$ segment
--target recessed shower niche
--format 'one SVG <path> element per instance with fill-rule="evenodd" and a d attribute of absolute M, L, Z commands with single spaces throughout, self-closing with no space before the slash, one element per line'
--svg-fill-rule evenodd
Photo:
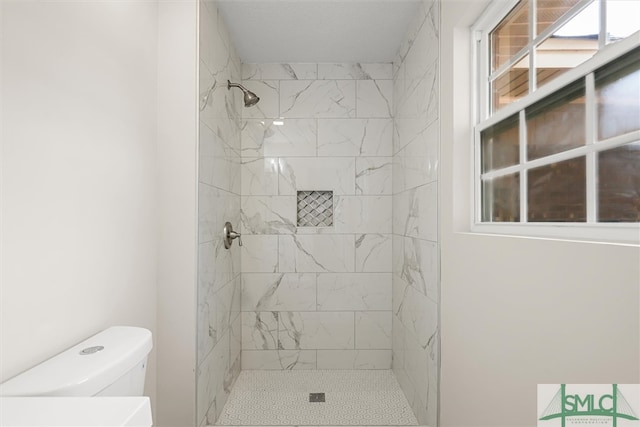
<path fill-rule="evenodd" d="M 297 225 L 300 227 L 329 227 L 333 225 L 333 191 L 297 191 Z"/>

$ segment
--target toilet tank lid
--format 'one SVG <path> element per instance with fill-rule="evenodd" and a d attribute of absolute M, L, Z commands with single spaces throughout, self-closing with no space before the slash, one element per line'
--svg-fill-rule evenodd
<path fill-rule="evenodd" d="M 144 328 L 124 326 L 115 326 L 107 329 L 70 348 L 38 365 L 14 377 L 0 385 L 0 396 L 93 396 L 125 374 L 144 359 L 152 349 L 152 339 L 151 332 Z"/>

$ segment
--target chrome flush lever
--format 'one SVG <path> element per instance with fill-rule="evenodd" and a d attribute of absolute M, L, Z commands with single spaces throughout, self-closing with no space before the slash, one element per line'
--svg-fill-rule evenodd
<path fill-rule="evenodd" d="M 226 222 L 223 229 L 223 233 L 224 245 L 227 250 L 231 247 L 233 240 L 237 238 L 239 246 L 242 246 L 241 234 L 234 231 L 231 222 Z"/>

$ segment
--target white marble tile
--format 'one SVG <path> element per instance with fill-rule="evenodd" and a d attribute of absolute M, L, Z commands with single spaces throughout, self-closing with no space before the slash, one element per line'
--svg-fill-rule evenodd
<path fill-rule="evenodd" d="M 424 419 L 428 418 L 427 402 L 429 399 L 429 394 L 436 394 L 437 383 L 430 381 L 428 368 L 429 352 L 419 346 L 413 341 L 409 341 L 406 351 L 406 361 L 405 368 L 408 382 L 413 390 L 414 400 L 411 405 L 417 407 L 416 413 L 417 417 Z"/>
<path fill-rule="evenodd" d="M 317 77 L 317 64 L 313 63 L 262 63 L 258 64 L 254 63 L 242 63 L 242 76 L 243 80 L 315 80 Z"/>
<path fill-rule="evenodd" d="M 215 391 L 215 387 L 211 380 L 210 376 L 208 359 L 206 359 L 197 367 L 196 376 L 197 399 L 196 402 L 196 415 L 198 420 L 206 421 L 205 416 L 211 402 L 212 395 Z"/>
<path fill-rule="evenodd" d="M 225 336 L 229 336 L 227 333 L 230 327 L 232 318 L 235 318 L 232 308 L 235 295 L 239 295 L 241 290 L 239 285 L 240 279 L 239 275 L 226 285 L 212 293 L 211 297 L 208 297 L 209 305 L 213 309 L 209 311 L 208 325 L 209 329 L 209 335 L 213 337 L 215 345 Z"/>
<path fill-rule="evenodd" d="M 279 158 L 279 165 L 280 169 L 279 186 L 280 195 L 296 195 L 298 191 L 324 190 L 333 191 L 334 195 L 355 195 L 355 159 L 346 157 L 342 158 L 317 157 L 315 158 Z"/>
<path fill-rule="evenodd" d="M 242 273 L 273 273 L 278 271 L 278 239 L 276 235 L 254 235 L 246 234 L 242 236 L 243 245 L 240 249 L 241 255 L 241 269 Z"/>
<path fill-rule="evenodd" d="M 242 348 L 243 352 L 247 350 L 277 350 L 278 322 L 278 313 L 270 312 L 244 312 L 241 314 L 242 324 Z"/>
<path fill-rule="evenodd" d="M 363 80 L 357 82 L 356 115 L 360 118 L 388 118 L 392 117 L 393 111 L 393 84 L 392 80 Z"/>
<path fill-rule="evenodd" d="M 255 120 L 245 120 L 242 130 L 242 157 L 272 157 L 295 156 L 316 156 L 317 119 L 285 119 Z"/>
<path fill-rule="evenodd" d="M 239 129 L 241 121 L 241 106 L 242 100 L 241 93 L 235 93 L 235 91 L 227 91 L 226 84 L 227 79 L 236 79 L 226 71 L 222 71 L 206 82 L 202 88 L 201 97 L 198 101 L 199 105 L 212 86 L 214 80 L 218 83 L 209 96 L 206 104 L 203 110 L 199 111 L 200 122 L 205 124 L 212 129 L 219 139 L 219 140 L 239 153 L 240 149 L 240 142 Z"/>
<path fill-rule="evenodd" d="M 356 235 L 355 248 L 355 267 L 357 272 L 387 272 L 392 271 L 392 240 L 389 234 L 363 234 Z"/>
<path fill-rule="evenodd" d="M 313 312 L 316 308 L 316 275 L 312 273 L 243 273 L 242 278 L 242 311 L 301 311 L 308 310 Z"/>
<path fill-rule="evenodd" d="M 279 321 L 279 347 L 286 349 L 354 349 L 354 312 L 280 312 Z"/>
<path fill-rule="evenodd" d="M 198 189 L 198 199 L 199 203 L 198 210 L 198 231 L 200 243 L 220 239 L 222 238 L 221 231 L 226 220 L 237 221 L 240 213 L 240 197 L 236 194 L 231 193 L 205 184 L 199 184 Z"/>
<path fill-rule="evenodd" d="M 221 239 L 219 240 L 198 244 L 198 283 L 200 295 L 203 295 L 210 288 L 215 291 L 228 283 L 239 273 L 240 261 L 239 251 L 226 250 Z"/>
<path fill-rule="evenodd" d="M 406 328 L 409 335 L 405 337 L 406 345 L 417 342 L 420 347 L 425 348 L 433 343 L 436 336 L 438 326 L 437 303 L 415 289 L 411 286 L 406 286 L 403 292 L 394 292 L 394 297 L 398 294 L 402 294 L 401 299 L 398 303 L 394 302 L 397 307 L 395 313 Z"/>
<path fill-rule="evenodd" d="M 251 107 L 244 107 L 241 102 L 238 108 L 242 108 L 242 115 L 243 119 L 256 118 L 260 118 L 275 119 L 281 116 L 279 115 L 280 95 L 280 82 L 276 80 L 247 80 L 243 82 L 243 86 L 250 91 L 254 92 L 260 99 L 258 103 Z M 230 89 L 241 94 L 243 93 L 237 88 Z"/>
<path fill-rule="evenodd" d="M 439 31 L 439 20 L 437 16 L 437 2 L 433 2 L 432 6 L 436 9 L 429 8 L 427 15 L 423 25 L 415 36 L 410 50 L 404 59 L 408 73 L 407 78 L 412 79 L 423 74 L 438 58 L 439 51 L 435 47 L 439 45 L 438 35 Z"/>
<path fill-rule="evenodd" d="M 356 190 L 356 195 L 388 195 L 392 194 L 392 157 L 358 157 L 356 160 L 356 176 L 355 180 Z"/>
<path fill-rule="evenodd" d="M 254 196 L 267 195 L 278 195 L 278 158 L 256 158 L 254 159 L 243 159 L 241 169 L 242 194 Z"/>
<path fill-rule="evenodd" d="M 240 229 L 242 234 L 282 234 L 295 233 L 296 225 L 296 196 L 241 196 L 241 225 Z"/>
<path fill-rule="evenodd" d="M 318 119 L 318 156 L 390 156 L 392 152 L 393 123 L 391 119 Z"/>
<path fill-rule="evenodd" d="M 203 295 L 198 295 L 197 329 L 197 363 L 199 366 L 212 349 L 218 338 L 215 335 L 215 330 L 210 327 L 210 319 L 215 317 L 215 302 L 213 301 L 214 293 L 215 292 L 207 290 Z"/>
<path fill-rule="evenodd" d="M 200 182 L 231 192 L 238 194 L 240 193 L 240 157 L 238 152 L 221 138 L 215 134 L 213 130 L 200 121 L 199 154 L 198 159 L 199 165 L 198 178 Z"/>
<path fill-rule="evenodd" d="M 405 101 L 406 97 L 406 65 L 403 63 L 397 67 L 397 70 L 394 75 L 393 84 L 393 102 L 394 112 L 393 117 L 396 118 L 398 117 L 399 106 Z"/>
<path fill-rule="evenodd" d="M 433 361 L 430 348 L 425 349 L 421 347 L 414 341 L 410 341 L 410 343 L 407 347 L 405 369 L 409 380 L 413 385 L 416 396 L 416 403 L 420 405 L 425 411 L 420 418 L 429 417 L 428 413 L 434 410 L 434 407 L 429 408 L 428 403 L 434 404 L 433 398 L 430 396 L 437 393 L 437 380 L 435 380 L 435 372 L 432 373 Z"/>
<path fill-rule="evenodd" d="M 219 237 L 216 232 L 216 228 L 221 212 L 217 203 L 222 199 L 225 194 L 231 197 L 231 193 L 225 193 L 220 189 L 200 183 L 198 186 L 198 242 L 201 243 L 212 241 Z"/>
<path fill-rule="evenodd" d="M 242 316 L 239 312 L 232 321 L 230 328 L 230 364 L 240 363 L 240 355 L 242 348 Z"/>
<path fill-rule="evenodd" d="M 317 350 L 317 361 L 318 369 L 335 370 L 358 369 L 391 369 L 391 350 Z"/>
<path fill-rule="evenodd" d="M 408 284 L 434 301 L 438 301 L 438 271 L 439 267 L 438 256 L 438 243 L 415 238 L 399 236 L 394 236 L 394 241 L 393 272 Z"/>
<path fill-rule="evenodd" d="M 409 236 L 433 241 L 437 241 L 438 235 L 438 211 L 437 182 L 434 182 L 393 195 L 393 234 Z"/>
<path fill-rule="evenodd" d="M 437 180 L 438 176 L 439 156 L 439 140 L 438 121 L 433 123 L 402 149 L 393 158 L 393 192 L 398 193 L 408 189 L 432 182 Z"/>
<path fill-rule="evenodd" d="M 392 320 L 392 368 L 398 377 L 398 371 L 404 371 L 405 338 L 405 327 L 401 322 L 394 309 Z"/>
<path fill-rule="evenodd" d="M 353 235 L 279 235 L 279 268 L 281 272 L 353 272 L 355 267 L 355 243 Z"/>
<path fill-rule="evenodd" d="M 201 387 L 198 394 L 202 396 L 198 410 L 199 416 L 204 416 L 203 412 L 206 411 L 208 419 L 214 418 L 218 410 L 217 405 L 212 408 L 214 402 L 221 406 L 223 406 L 228 394 L 225 390 L 225 379 L 229 371 L 229 359 L 230 351 L 228 335 L 221 339 L 203 362 L 203 364 L 208 366 L 201 366 L 201 373 L 204 383 Z M 208 413 L 213 410 L 213 415 Z"/>
<path fill-rule="evenodd" d="M 318 79 L 346 79 L 361 80 L 384 79 L 392 79 L 392 63 L 320 63 L 318 66 Z"/>
<path fill-rule="evenodd" d="M 337 233 L 391 233 L 392 229 L 392 196 L 334 196 L 334 226 Z"/>
<path fill-rule="evenodd" d="M 407 32 L 399 47 L 393 62 L 395 68 L 397 68 L 398 64 L 402 63 L 411 49 L 417 36 L 424 25 L 427 13 L 429 1 L 420 1 L 418 4 L 418 8 L 411 22 L 408 27 Z"/>
<path fill-rule="evenodd" d="M 241 357 L 243 370 L 300 370 L 316 369 L 316 350 L 243 350 Z"/>
<path fill-rule="evenodd" d="M 355 313 L 355 345 L 356 349 L 391 349 L 392 345 L 392 311 L 360 311 Z"/>
<path fill-rule="evenodd" d="M 392 306 L 391 293 L 392 278 L 391 273 L 319 273 L 317 280 L 317 311 L 377 310 L 390 310 Z"/>
<path fill-rule="evenodd" d="M 356 111 L 356 86 L 354 81 L 338 80 L 292 80 L 280 82 L 280 117 L 289 118 L 340 118 L 355 117 Z"/>
<path fill-rule="evenodd" d="M 432 67 L 428 69 L 424 75 L 419 78 L 406 81 L 406 91 L 407 95 L 405 101 L 398 104 L 396 118 L 397 122 L 401 125 L 403 120 L 416 120 L 417 123 L 411 125 L 413 128 L 424 129 L 438 118 L 438 71 L 438 65 L 436 62 Z M 409 142 L 412 138 L 410 136 L 406 138 Z"/>

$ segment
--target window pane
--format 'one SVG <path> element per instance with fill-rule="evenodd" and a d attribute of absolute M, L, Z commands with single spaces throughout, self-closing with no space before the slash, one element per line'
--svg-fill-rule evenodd
<path fill-rule="evenodd" d="M 585 156 L 529 170 L 528 175 L 528 222 L 586 222 L 586 187 Z"/>
<path fill-rule="evenodd" d="M 580 39 L 597 37 L 599 33 L 599 1 L 595 1 L 578 13 L 559 29 L 553 33 L 552 37 L 565 38 L 573 38 Z"/>
<path fill-rule="evenodd" d="M 623 134 L 640 129 L 640 50 L 638 48 L 628 54 L 596 72 L 596 93 L 598 105 L 598 136 L 600 140 Z"/>
<path fill-rule="evenodd" d="M 492 111 L 494 112 L 502 107 L 511 103 L 527 95 L 529 90 L 529 56 L 527 55 L 507 71 L 497 78 L 491 83 L 492 89 Z"/>
<path fill-rule="evenodd" d="M 511 11 L 490 34 L 490 38 L 492 50 L 491 54 L 492 72 L 497 69 L 528 44 L 529 39 L 528 34 L 529 8 L 529 0 L 522 0 Z"/>
<path fill-rule="evenodd" d="M 485 130 L 481 134 L 481 153 L 482 173 L 493 170 L 515 165 L 519 163 L 519 138 L 518 115 L 509 118 Z"/>
<path fill-rule="evenodd" d="M 554 23 L 572 7 L 581 0 L 537 0 L 536 4 L 537 34 L 541 33 Z"/>
<path fill-rule="evenodd" d="M 482 187 L 482 221 L 487 222 L 520 222 L 520 214 L 519 173 L 496 178 L 483 180 Z"/>
<path fill-rule="evenodd" d="M 585 106 L 584 87 L 581 81 L 557 92 L 526 109 L 527 125 L 527 159 L 531 160 L 565 151 L 585 144 Z"/>
<path fill-rule="evenodd" d="M 543 42 L 536 46 L 536 66 L 537 88 L 542 86 L 556 77 L 590 59 L 598 51 L 598 35 L 599 31 L 598 6 L 597 1 L 584 9 Z"/>
<path fill-rule="evenodd" d="M 640 141 L 614 149 L 598 153 L 598 222 L 640 222 Z"/>
<path fill-rule="evenodd" d="M 640 30 L 640 2 L 636 0 L 607 0 L 606 29 L 607 27 L 607 43 L 615 42 L 627 37 L 639 30 Z"/>

